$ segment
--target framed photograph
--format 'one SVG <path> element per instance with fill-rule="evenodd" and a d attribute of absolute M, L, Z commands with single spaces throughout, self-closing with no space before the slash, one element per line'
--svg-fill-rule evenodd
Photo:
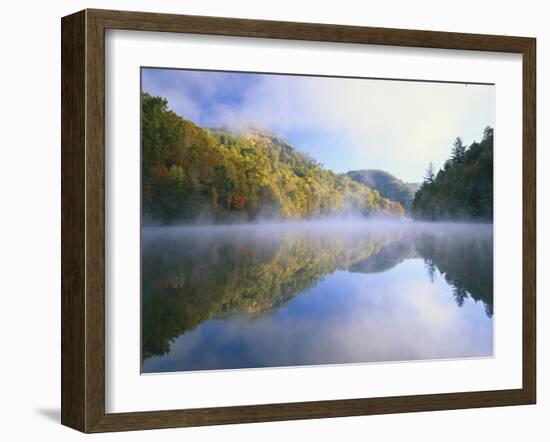
<path fill-rule="evenodd" d="M 83 433 L 529 404 L 536 401 L 535 291 L 536 273 L 535 42 L 534 38 L 98 10 L 87 10 L 62 18 L 62 423 Z"/>

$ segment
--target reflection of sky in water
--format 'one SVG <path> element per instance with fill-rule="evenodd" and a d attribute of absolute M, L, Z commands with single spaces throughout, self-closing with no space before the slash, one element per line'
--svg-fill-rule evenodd
<path fill-rule="evenodd" d="M 255 315 L 241 313 L 208 320 L 175 340 L 166 356 L 150 358 L 144 362 L 143 372 L 155 372 L 187 370 L 369 362 L 493 356 L 493 318 L 486 315 L 483 303 L 467 298 L 462 306 L 458 307 L 453 297 L 452 288 L 438 272 L 433 284 L 427 276 L 423 259 L 407 259 L 384 273 L 354 273 L 339 271 L 327 276 L 316 286 L 278 309 Z"/>

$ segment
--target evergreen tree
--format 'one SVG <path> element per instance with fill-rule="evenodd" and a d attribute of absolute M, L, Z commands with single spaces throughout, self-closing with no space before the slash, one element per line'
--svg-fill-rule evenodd
<path fill-rule="evenodd" d="M 493 128 L 487 127 L 484 131 L 482 141 L 472 143 L 469 148 L 465 147 L 461 139 L 457 138 L 454 144 L 450 159 L 446 160 L 444 168 L 434 177 L 432 165 L 428 170 L 423 184 L 415 195 L 412 207 L 413 216 L 418 219 L 428 219 L 432 220 L 441 219 L 473 219 L 491 221 L 493 217 Z"/>
<path fill-rule="evenodd" d="M 484 141 L 490 139 L 492 140 L 493 138 L 493 128 L 492 128 L 488 126 L 484 129 L 483 137 L 482 141 Z"/>
<path fill-rule="evenodd" d="M 430 184 L 434 182 L 435 178 L 435 176 L 433 164 L 434 163 L 430 162 L 426 171 L 426 173 L 424 177 L 424 183 Z"/>
<path fill-rule="evenodd" d="M 463 140 L 459 137 L 457 137 L 453 145 L 453 147 L 451 155 L 451 164 L 457 165 L 462 163 L 464 159 L 466 151 L 466 147 L 463 143 Z"/>

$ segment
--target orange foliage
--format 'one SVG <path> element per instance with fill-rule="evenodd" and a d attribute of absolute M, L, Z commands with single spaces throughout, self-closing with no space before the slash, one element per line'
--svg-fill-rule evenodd
<path fill-rule="evenodd" d="M 231 201 L 233 206 L 238 209 L 244 209 L 247 200 L 245 196 L 241 194 L 233 194 L 231 197 Z"/>
<path fill-rule="evenodd" d="M 163 164 L 157 164 L 153 169 L 153 177 L 158 178 L 165 178 L 169 176 L 169 172 L 165 165 Z"/>

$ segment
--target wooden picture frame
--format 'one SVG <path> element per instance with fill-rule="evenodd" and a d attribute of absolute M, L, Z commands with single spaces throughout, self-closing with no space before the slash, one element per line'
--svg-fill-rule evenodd
<path fill-rule="evenodd" d="M 535 38 L 317 24 L 101 10 L 85 10 L 62 18 L 62 330 L 62 424 L 84 432 L 97 432 L 333 417 L 528 404 L 534 404 L 536 399 L 536 312 L 535 295 L 536 273 L 536 70 L 536 42 Z M 105 412 L 105 95 L 105 33 L 107 29 L 151 31 L 378 45 L 503 52 L 521 54 L 523 67 L 523 335 L 523 386 L 517 389 L 305 402 L 109 414 Z"/>

